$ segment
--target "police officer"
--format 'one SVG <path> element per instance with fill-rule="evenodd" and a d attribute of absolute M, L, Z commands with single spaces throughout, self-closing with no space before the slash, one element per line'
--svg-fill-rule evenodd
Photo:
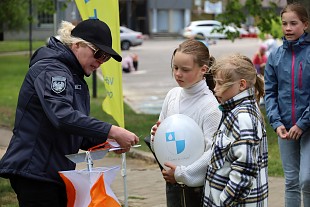
<path fill-rule="evenodd" d="M 76 153 L 81 149 L 86 150 L 111 138 L 118 142 L 123 149 L 119 153 L 128 151 L 130 147 L 138 142 L 139 138 L 133 133 L 124 129 L 96 119 L 89 116 L 90 110 L 90 97 L 88 87 L 84 77 L 89 76 L 102 64 L 112 58 L 119 62 L 123 58 L 112 49 L 112 39 L 110 30 L 107 24 L 97 19 L 91 19 L 80 22 L 76 27 L 68 22 L 63 21 L 58 32 L 59 40 L 53 37 L 50 38 L 48 45 L 37 50 L 31 58 L 29 70 L 21 87 L 18 100 L 13 135 L 7 150 L 0 162 L 0 176 L 10 179 L 11 185 L 17 195 L 20 206 L 45 207 L 65 207 L 67 202 L 65 186 L 57 171 L 75 170 L 75 164 L 65 157 L 65 155 Z"/>

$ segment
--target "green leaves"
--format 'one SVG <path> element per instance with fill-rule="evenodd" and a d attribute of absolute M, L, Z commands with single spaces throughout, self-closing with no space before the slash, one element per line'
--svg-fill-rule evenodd
<path fill-rule="evenodd" d="M 256 26 L 257 26 L 260 32 L 270 34 L 272 33 L 272 27 L 276 24 L 280 24 L 279 14 L 277 13 L 278 9 L 276 4 L 272 2 L 269 3 L 268 7 L 262 7 L 262 0 L 248 0 L 242 5 L 239 0 L 229 0 L 226 5 L 225 12 L 219 15 L 215 18 L 221 22 L 223 26 L 230 25 L 236 28 L 241 28 L 242 24 L 244 24 L 247 20 L 248 15 L 253 18 Z M 226 33 L 229 39 L 233 40 L 239 36 L 239 32 L 233 33 L 228 31 Z M 224 30 L 220 28 L 219 31 Z"/>
<path fill-rule="evenodd" d="M 29 1 L 23 0 L 1 0 L 0 3 L 0 32 L 3 32 L 4 27 L 8 30 L 14 30 L 18 31 L 24 29 L 27 23 L 28 10 L 24 8 L 28 8 L 27 3 Z"/>
<path fill-rule="evenodd" d="M 0 33 L 4 31 L 4 29 L 10 31 L 18 31 L 26 29 L 30 21 L 31 22 L 36 22 L 36 17 L 39 13 L 50 14 L 55 13 L 56 9 L 55 0 L 30 0 L 32 1 L 26 0 L 0 0 Z M 59 10 L 63 9 L 68 5 L 65 4 L 71 0 L 65 0 L 63 6 L 64 8 L 58 8 Z M 29 13 L 30 5 L 33 11 L 31 17 Z"/>

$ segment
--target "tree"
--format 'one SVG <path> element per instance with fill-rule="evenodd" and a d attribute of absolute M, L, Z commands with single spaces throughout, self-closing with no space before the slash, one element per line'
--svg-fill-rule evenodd
<path fill-rule="evenodd" d="M 31 6 L 36 9 L 37 12 L 40 12 L 49 14 L 53 14 L 55 11 L 55 6 L 56 0 L 1 0 L 0 3 L 0 32 L 4 32 L 4 29 L 8 31 L 18 31 L 26 29 L 29 22 L 35 20 L 29 14 L 29 6 Z"/>
<path fill-rule="evenodd" d="M 228 0 L 226 6 L 225 11 L 217 16 L 217 19 L 222 22 L 223 25 L 233 25 L 240 28 L 242 24 L 246 22 L 246 18 L 249 16 L 255 17 L 254 18 L 257 26 L 262 33 L 270 33 L 273 21 L 279 23 L 278 13 L 276 13 L 277 7 L 275 3 L 270 2 L 270 7 L 266 8 L 262 8 L 262 0 L 246 0 L 244 4 L 240 3 L 240 0 Z M 239 36 L 238 31 L 237 34 L 232 32 L 226 32 L 229 39 L 235 40 L 233 39 Z M 223 27 L 219 29 L 223 31 Z"/>
<path fill-rule="evenodd" d="M 18 31 L 25 28 L 27 24 L 28 10 L 28 1 L 26 0 L 1 0 L 0 3 L 0 32 L 3 32 L 4 29 L 11 30 L 16 30 Z"/>
<path fill-rule="evenodd" d="M 27 29 L 27 26 L 31 27 L 32 23 L 36 21 L 32 14 L 32 9 L 36 9 L 34 13 L 54 14 L 56 11 L 56 4 L 58 0 L 0 0 L 0 41 L 3 40 L 3 31 L 19 31 Z M 65 3 L 61 5 L 64 7 L 59 9 L 65 9 L 67 6 L 67 2 L 72 0 L 61 0 Z"/>
<path fill-rule="evenodd" d="M 246 20 L 247 16 L 251 16 L 255 18 L 256 25 L 262 33 L 268 34 L 272 34 L 273 36 L 278 37 L 282 35 L 282 33 L 275 29 L 273 29 L 281 24 L 279 16 L 279 10 L 277 6 L 276 1 L 270 2 L 269 7 L 262 7 L 262 0 L 246 0 L 244 4 L 240 4 L 240 0 L 228 0 L 226 5 L 225 10 L 222 14 L 220 14 L 215 18 L 222 22 L 223 26 L 228 25 L 233 25 L 236 27 L 240 27 Z M 292 0 L 288 0 L 286 3 L 299 2 L 307 7 L 309 13 L 310 4 L 309 0 L 300 0 L 296 1 Z M 232 40 L 239 36 L 238 31 L 237 34 L 232 32 L 226 31 L 228 38 Z M 224 32 L 224 26 L 217 31 Z"/>

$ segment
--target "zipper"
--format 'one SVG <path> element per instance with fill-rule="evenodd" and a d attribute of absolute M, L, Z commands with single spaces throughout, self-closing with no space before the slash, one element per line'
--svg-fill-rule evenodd
<path fill-rule="evenodd" d="M 292 49 L 292 62 L 291 73 L 291 77 L 292 83 L 291 88 L 292 106 L 291 104 L 292 116 L 291 114 L 292 120 L 292 124 L 295 125 L 295 92 L 294 88 L 295 82 L 295 70 L 294 72 L 295 66 L 294 68 L 295 64 L 295 54 L 293 48 Z"/>

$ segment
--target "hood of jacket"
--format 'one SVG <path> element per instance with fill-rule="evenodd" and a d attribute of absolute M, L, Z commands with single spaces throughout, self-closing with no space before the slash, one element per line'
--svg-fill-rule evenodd
<path fill-rule="evenodd" d="M 54 37 L 51 37 L 47 45 L 42 47 L 37 50 L 36 51 L 31 58 L 29 66 L 30 67 L 41 60 L 46 59 L 55 59 L 63 63 L 68 66 L 68 67 L 73 73 L 78 74 L 78 76 L 83 77 L 84 75 L 84 71 L 78 60 L 70 48 L 61 42 L 61 41 Z"/>

